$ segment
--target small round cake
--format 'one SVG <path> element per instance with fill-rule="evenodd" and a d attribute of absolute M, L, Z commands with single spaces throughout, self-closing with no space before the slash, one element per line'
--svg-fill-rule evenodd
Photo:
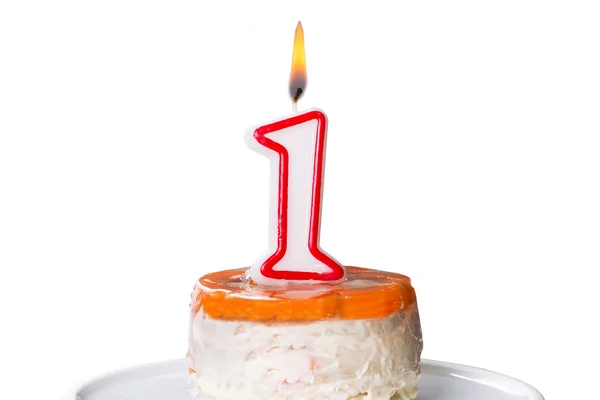
<path fill-rule="evenodd" d="M 196 400 L 411 400 L 417 396 L 422 338 L 415 293 L 409 278 L 399 274 L 347 266 L 345 281 L 334 283 L 291 284 L 286 286 L 259 286 L 247 280 L 244 269 L 222 271 L 206 275 L 199 280 L 192 296 L 188 359 Z"/>

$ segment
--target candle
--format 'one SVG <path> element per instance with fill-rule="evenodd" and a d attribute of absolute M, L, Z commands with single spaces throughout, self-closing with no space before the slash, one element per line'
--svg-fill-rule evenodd
<path fill-rule="evenodd" d="M 293 114 L 278 120 L 252 128 L 246 133 L 246 141 L 250 148 L 269 158 L 271 165 L 271 183 L 269 244 L 267 252 L 248 269 L 248 276 L 257 283 L 270 284 L 285 284 L 291 281 L 338 281 L 344 279 L 345 271 L 343 266 L 320 248 L 319 241 L 327 127 L 327 118 L 323 111 L 314 108 L 303 112 L 297 112 L 297 103 L 306 88 L 306 68 L 302 25 L 298 23 L 295 35 L 290 82 L 290 93 L 293 105 Z"/>

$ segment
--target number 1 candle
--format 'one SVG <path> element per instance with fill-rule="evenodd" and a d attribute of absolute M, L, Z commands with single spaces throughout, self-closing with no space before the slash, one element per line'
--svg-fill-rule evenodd
<path fill-rule="evenodd" d="M 271 159 L 271 185 L 269 242 L 268 251 L 248 269 L 248 276 L 257 283 L 270 284 L 285 284 L 291 281 L 341 281 L 345 275 L 344 267 L 320 248 L 319 241 L 327 127 L 327 117 L 321 110 L 313 109 L 302 112 L 297 112 L 297 102 L 306 88 L 306 68 L 302 25 L 298 23 L 295 35 L 290 86 L 294 113 L 287 117 L 249 130 L 245 138 L 250 148 Z"/>

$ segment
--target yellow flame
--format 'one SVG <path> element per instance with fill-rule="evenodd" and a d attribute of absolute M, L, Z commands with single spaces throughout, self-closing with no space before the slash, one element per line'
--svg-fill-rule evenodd
<path fill-rule="evenodd" d="M 295 32 L 294 45 L 293 49 L 291 73 L 290 76 L 290 94 L 296 102 L 305 89 L 307 80 L 304 38 L 303 28 L 301 22 L 298 22 Z"/>

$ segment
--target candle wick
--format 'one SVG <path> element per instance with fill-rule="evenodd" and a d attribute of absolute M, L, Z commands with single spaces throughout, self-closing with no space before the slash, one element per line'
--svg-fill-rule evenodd
<path fill-rule="evenodd" d="M 293 111 L 296 112 L 297 112 L 297 103 L 303 92 L 303 90 L 301 87 L 297 87 L 295 91 L 293 93 L 292 99 L 292 103 Z"/>
<path fill-rule="evenodd" d="M 292 100 L 295 104 L 298 101 L 301 96 L 303 92 L 303 89 L 300 87 L 298 87 L 293 93 Z"/>

